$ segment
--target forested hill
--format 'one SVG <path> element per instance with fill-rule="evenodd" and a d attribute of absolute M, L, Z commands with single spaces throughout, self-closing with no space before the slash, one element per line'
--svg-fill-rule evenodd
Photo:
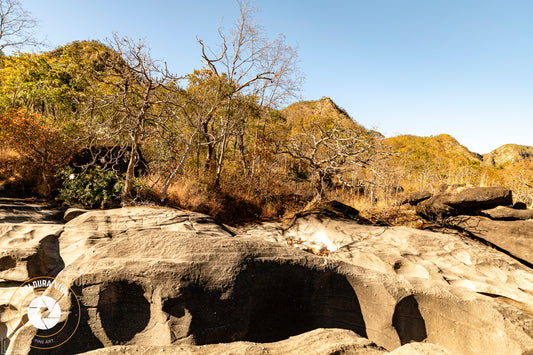
<path fill-rule="evenodd" d="M 487 154 L 483 155 L 483 164 L 490 166 L 504 166 L 512 164 L 519 163 L 523 161 L 529 161 L 533 160 L 533 147 L 529 146 L 513 144 L 507 144 L 498 148 Z"/>
<path fill-rule="evenodd" d="M 211 214 L 227 221 L 246 218 L 278 217 L 326 197 L 356 205 L 355 196 L 360 196 L 374 206 L 375 201 L 391 202 L 397 191 L 433 190 L 442 183 L 462 183 L 476 185 L 502 185 L 511 188 L 518 199 L 531 203 L 533 179 L 533 147 L 506 145 L 484 156 L 471 152 L 449 135 L 443 134 L 433 137 L 400 136 L 388 138 L 357 123 L 347 112 L 328 97 L 313 101 L 300 101 L 275 111 L 279 86 L 271 84 L 274 78 L 252 77 L 241 83 L 216 61 L 183 77 L 174 76 L 149 55 L 143 44 L 115 37 L 111 44 L 89 41 L 74 42 L 43 54 L 20 53 L 0 58 L 0 134 L 4 143 L 0 150 L 0 188 L 16 192 L 26 191 L 60 198 L 89 207 L 107 207 L 149 199 Z M 104 172 L 98 164 L 76 163 L 89 166 L 80 172 L 72 167 L 72 159 L 87 153 L 92 148 L 92 163 L 107 159 L 112 152 L 119 152 L 125 169 Z M 139 160 L 147 167 L 140 170 Z M 104 151 L 108 157 L 97 156 Z"/>
<path fill-rule="evenodd" d="M 357 127 L 361 129 L 365 128 L 352 119 L 346 110 L 340 107 L 329 97 L 323 97 L 323 99 L 311 101 L 299 101 L 288 106 L 281 111 L 286 118 L 289 124 L 296 122 L 298 120 L 318 120 L 323 121 L 328 120 L 339 121 L 349 119 L 353 122 L 353 128 Z"/>

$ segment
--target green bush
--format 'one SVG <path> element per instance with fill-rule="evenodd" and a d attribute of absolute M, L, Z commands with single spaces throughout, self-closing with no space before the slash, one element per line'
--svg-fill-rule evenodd
<path fill-rule="evenodd" d="M 120 196 L 124 186 L 124 180 L 116 176 L 115 172 L 103 170 L 97 167 L 93 167 L 80 174 L 75 174 L 74 169 L 70 167 L 66 167 L 59 172 L 60 176 L 63 182 L 60 192 L 60 198 L 69 203 L 80 204 L 86 208 L 107 208 L 117 206 L 120 201 Z"/>

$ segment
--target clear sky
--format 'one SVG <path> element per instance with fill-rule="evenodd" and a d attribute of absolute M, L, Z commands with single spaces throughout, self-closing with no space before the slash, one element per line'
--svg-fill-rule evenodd
<path fill-rule="evenodd" d="M 253 3 L 261 10 L 258 16 L 271 37 L 283 32 L 288 43 L 299 47 L 300 66 L 306 77 L 301 93 L 302 99 L 313 100 L 328 96 L 348 111 L 353 118 L 368 128 L 375 128 L 387 136 L 406 134 L 426 136 L 448 133 L 471 150 L 483 154 L 509 142 L 533 146 L 533 0 L 297 0 L 257 0 Z M 104 40 L 114 32 L 134 38 L 144 38 L 155 58 L 165 60 L 175 73 L 184 74 L 202 66 L 196 35 L 210 43 L 216 43 L 217 30 L 221 24 L 229 28 L 238 14 L 238 5 L 232 0 L 20 0 L 22 4 L 40 23 L 40 32 L 45 35 L 51 48 L 77 40 L 91 39 Z"/>

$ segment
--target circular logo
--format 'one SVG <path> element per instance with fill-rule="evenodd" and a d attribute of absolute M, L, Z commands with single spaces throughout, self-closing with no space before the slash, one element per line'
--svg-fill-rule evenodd
<path fill-rule="evenodd" d="M 39 329 L 44 330 L 48 330 L 52 328 L 59 322 L 61 314 L 61 309 L 59 303 L 54 299 L 50 297 L 46 296 L 41 296 L 32 300 L 28 308 L 27 312 L 29 320 L 33 326 Z"/>
<path fill-rule="evenodd" d="M 73 335 L 79 324 L 81 315 L 79 301 L 73 290 L 66 283 L 51 277 L 38 277 L 25 282 L 16 289 L 10 300 L 8 310 L 8 325 L 13 335 L 10 344 L 10 349 L 17 350 L 18 347 L 30 346 L 39 349 L 49 349 L 58 347 L 68 341 Z"/>

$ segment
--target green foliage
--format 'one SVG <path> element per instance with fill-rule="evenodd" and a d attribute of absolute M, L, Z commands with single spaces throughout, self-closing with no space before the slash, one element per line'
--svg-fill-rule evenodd
<path fill-rule="evenodd" d="M 98 167 L 94 167 L 80 174 L 75 174 L 74 169 L 69 166 L 61 170 L 59 174 L 63 181 L 62 187 L 60 190 L 60 198 L 69 203 L 80 204 L 86 208 L 101 208 L 112 207 L 118 205 L 120 199 L 120 195 L 124 185 L 124 180 L 117 177 L 114 172 L 102 170 Z"/>

